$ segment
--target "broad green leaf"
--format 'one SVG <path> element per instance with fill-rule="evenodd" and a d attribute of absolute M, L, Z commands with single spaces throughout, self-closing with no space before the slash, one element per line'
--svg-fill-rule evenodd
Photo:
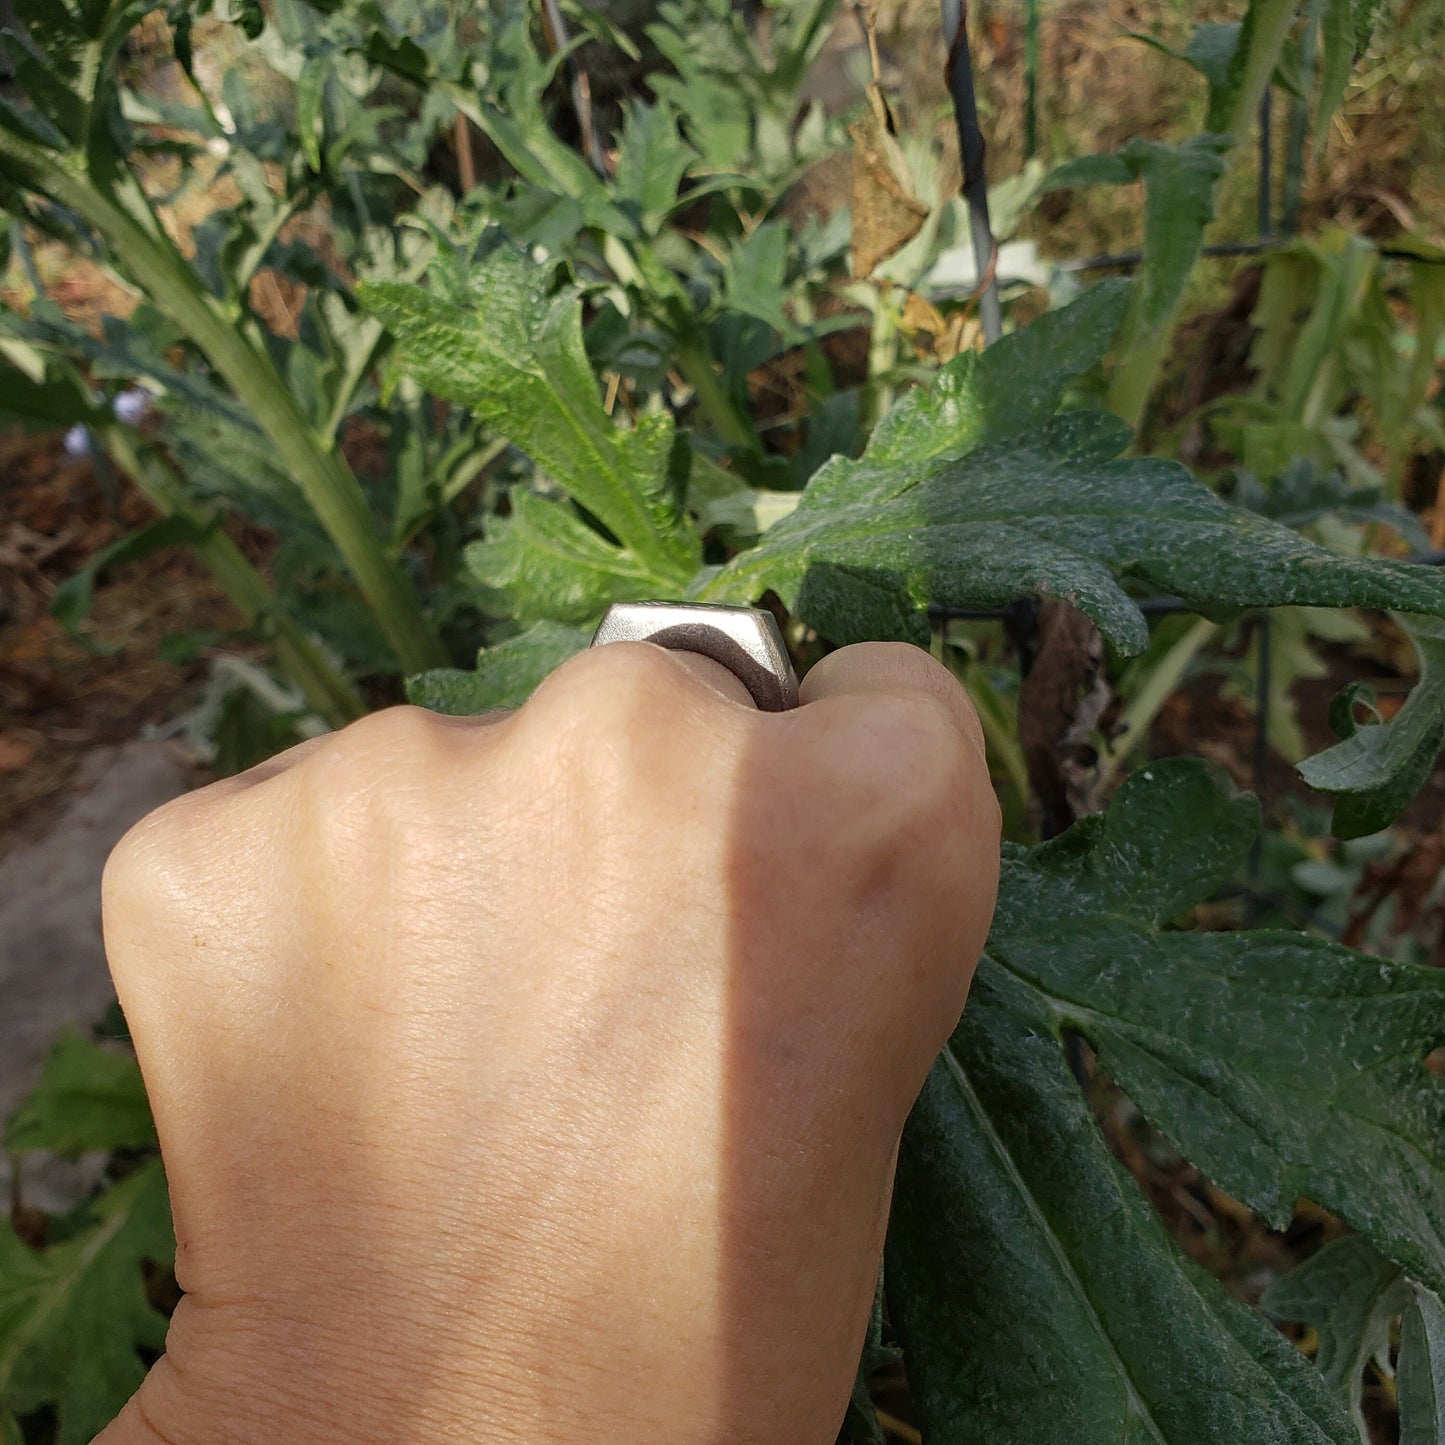
<path fill-rule="evenodd" d="M 407 680 L 408 701 L 441 713 L 462 716 L 521 706 L 543 678 L 573 655 L 589 646 L 591 632 L 543 621 L 511 639 L 480 652 L 475 670 L 439 669 L 416 675 Z"/>
<path fill-rule="evenodd" d="M 19 1241 L 7 1223 L 0 1223 L 0 1411 L 21 1415 L 52 1404 L 58 1416 L 57 1445 L 86 1445 L 119 1411 L 146 1373 L 139 1350 L 161 1350 L 167 1321 L 146 1299 L 143 1270 L 145 1260 L 168 1267 L 174 1251 L 165 1181 L 159 1162 L 150 1162 L 128 1176 L 87 1207 L 84 1225 L 77 1233 L 42 1251 L 32 1251 Z"/>
<path fill-rule="evenodd" d="M 41 355 L 19 341 L 0 342 L 0 400 L 0 418 L 19 421 L 28 426 L 53 429 L 94 419 L 98 406 L 79 374 L 72 367 Z"/>
<path fill-rule="evenodd" d="M 1319 1334 L 1315 1362 L 1333 1388 L 1349 1403 L 1351 1415 L 1366 1445 L 1371 1438 L 1361 1410 L 1364 1368 L 1374 1358 L 1388 1359 L 1391 1325 L 1404 1306 L 1408 1291 L 1399 1268 L 1359 1236 L 1352 1236 L 1330 1243 L 1274 1284 L 1260 1301 L 1265 1310 L 1284 1319 L 1314 1326 Z"/>
<path fill-rule="evenodd" d="M 1176 464 L 1150 459 L 1118 459 L 1128 435 L 1116 419 L 1099 412 L 1071 412 L 1047 421 L 1070 374 L 1086 368 L 1104 352 L 1117 314 L 1109 293 L 1100 301 L 1091 295 L 978 354 L 968 353 L 944 370 L 932 392 L 913 392 L 888 414 L 861 459 L 834 458 L 816 474 L 793 512 L 698 590 L 700 600 L 747 603 L 773 587 L 788 606 L 839 643 L 876 637 L 880 619 L 891 614 L 903 624 L 887 636 L 917 638 L 920 609 L 928 602 L 988 611 L 1039 593 L 1069 598 L 1127 655 L 1144 648 L 1148 627 L 1124 584 L 1128 580 L 1175 595 L 1204 615 L 1219 618 L 1236 609 L 1293 605 L 1404 607 L 1445 614 L 1445 579 L 1428 568 L 1339 556 L 1260 516 L 1227 506 Z M 853 617 L 843 582 L 857 581 L 872 604 Z M 817 610 L 821 596 L 842 604 Z"/>
<path fill-rule="evenodd" d="M 1349 737 L 1298 765 L 1301 774 L 1312 787 L 1337 795 L 1332 828 L 1339 837 L 1357 837 L 1378 831 L 1392 822 L 1424 783 L 1445 741 L 1445 617 L 1402 614 L 1396 619 L 1413 642 L 1419 662 L 1418 682 L 1401 709 L 1388 722 L 1360 727 Z"/>
<path fill-rule="evenodd" d="M 1028 853 L 1012 850 L 987 956 L 1038 991 L 1056 1025 L 1086 1036 L 1106 1070 L 1193 1164 L 1277 1228 L 1286 1226 L 1301 1195 L 1339 1214 L 1411 1275 L 1434 1287 L 1445 1283 L 1445 1084 L 1426 1071 L 1423 1057 L 1445 1038 L 1445 972 L 1368 959 L 1327 941 L 1300 934 L 1165 932 L 1164 925 L 1234 876 L 1258 831 L 1256 800 L 1237 796 L 1199 764 L 1181 759 L 1152 764 L 1121 789 L 1105 817 L 1087 819 L 1062 838 Z"/>
<path fill-rule="evenodd" d="M 579 305 L 573 292 L 550 296 L 548 270 L 505 248 L 469 268 L 451 256 L 432 266 L 430 290 L 397 282 L 366 282 L 358 288 L 364 303 L 395 336 L 405 369 L 428 390 L 466 406 L 497 432 L 513 441 L 573 498 L 600 520 L 655 582 L 659 593 L 689 581 L 700 562 L 700 547 L 667 476 L 674 428 L 666 414 L 648 416 L 630 431 L 616 426 L 605 411 L 583 345 Z"/>
<path fill-rule="evenodd" d="M 1229 1298 L 1218 1282 L 1180 1255 L 1135 1183 L 1110 1154 L 1072 1077 L 1046 1007 L 1032 988 L 985 963 L 955 1036 L 935 1066 L 905 1128 L 885 1258 L 891 1316 L 902 1338 L 909 1381 L 928 1441 L 988 1441 L 990 1445 L 1117 1445 L 1121 1442 L 1168 1442 L 1172 1445 L 1354 1445 L 1354 1432 L 1317 1372 L 1263 1319 Z"/>
<path fill-rule="evenodd" d="M 1128 302 L 1129 283 L 1115 280 L 1093 288 L 1068 307 L 1048 313 L 979 354 L 968 350 L 939 370 L 930 387 L 910 391 L 878 422 L 863 458 L 864 463 L 920 469 L 927 464 L 961 458 L 984 444 L 1019 436 L 1046 423 L 1057 410 L 1067 384 L 1102 360 L 1115 336 Z M 858 463 L 833 460 L 834 482 L 841 482 Z M 808 489 L 810 493 L 822 480 L 821 473 Z"/>
<path fill-rule="evenodd" d="M 89 1151 L 131 1150 L 155 1145 L 156 1135 L 144 1085 L 134 1057 L 128 1051 L 104 1047 L 68 1030 L 53 1047 L 38 1084 L 5 1124 L 4 1148 L 15 1153 L 46 1149 L 70 1158 Z"/>
<path fill-rule="evenodd" d="M 489 521 L 487 541 L 471 544 L 465 551 L 470 571 L 494 596 L 489 600 L 509 616 L 525 622 L 547 619 L 575 624 L 599 618 L 612 601 L 647 600 L 669 584 L 590 528 L 567 502 L 548 501 L 518 486 L 511 491 L 511 515 Z"/>
<path fill-rule="evenodd" d="M 1397 1372 L 1397 1396 L 1400 1424 L 1400 1445 L 1439 1445 L 1445 1438 L 1445 1307 L 1434 1292 L 1412 1283 L 1403 1318 Z"/>
<path fill-rule="evenodd" d="M 1063 1033 L 1080 1033 L 1145 1115 L 1214 1181 L 1279 1226 L 1302 1194 L 1344 1215 L 1393 1261 L 1426 1282 L 1445 1278 L 1445 1086 L 1425 1071 L 1422 1058 L 1445 1034 L 1445 974 L 1386 963 L 1301 934 L 1171 932 L 1165 925 L 1207 897 L 1242 865 L 1258 827 L 1258 807 L 1195 761 L 1157 762 L 1123 786 L 1108 812 L 1035 849 L 1006 846 L 997 916 L 962 1025 L 934 1071 L 903 1139 L 887 1263 L 889 1292 L 904 1339 L 910 1380 L 935 1438 L 1022 1441 L 1354 1441 L 1355 1431 L 1323 1382 L 1280 1338 L 1180 1256 L 1097 1132 L 1064 1060 Z"/>

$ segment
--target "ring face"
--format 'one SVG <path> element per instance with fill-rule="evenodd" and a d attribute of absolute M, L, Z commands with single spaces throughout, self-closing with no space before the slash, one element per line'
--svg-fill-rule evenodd
<path fill-rule="evenodd" d="M 774 616 L 766 610 L 703 604 L 678 604 L 666 602 L 614 603 L 603 618 L 591 643 L 593 647 L 621 641 L 645 641 L 671 649 L 697 653 L 715 660 L 733 672 L 746 687 L 760 710 L 783 711 L 798 706 L 798 683 Z"/>

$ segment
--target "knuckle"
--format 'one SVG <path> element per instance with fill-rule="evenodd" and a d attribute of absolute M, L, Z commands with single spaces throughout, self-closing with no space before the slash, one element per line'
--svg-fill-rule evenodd
<path fill-rule="evenodd" d="M 619 642 L 580 653 L 547 678 L 523 709 L 521 714 L 564 733 L 571 744 L 585 749 L 599 741 L 609 748 L 641 737 L 657 726 L 659 718 L 676 721 L 689 694 L 687 676 L 662 647 L 646 643 Z"/>

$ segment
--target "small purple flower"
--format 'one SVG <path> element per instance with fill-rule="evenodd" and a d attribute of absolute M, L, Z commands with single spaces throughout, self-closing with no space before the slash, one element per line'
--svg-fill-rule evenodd
<path fill-rule="evenodd" d="M 65 434 L 63 445 L 67 455 L 77 458 L 88 456 L 91 451 L 91 440 L 88 428 L 83 423 L 76 423 Z"/>
<path fill-rule="evenodd" d="M 146 417 L 150 408 L 150 397 L 146 391 L 137 387 L 132 387 L 123 390 L 116 395 L 112 403 L 113 412 L 120 421 L 131 426 L 138 426 Z"/>

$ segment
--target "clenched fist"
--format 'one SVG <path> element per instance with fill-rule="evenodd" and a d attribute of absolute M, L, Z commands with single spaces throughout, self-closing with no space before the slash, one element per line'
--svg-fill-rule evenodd
<path fill-rule="evenodd" d="M 211 1445 L 329 1442 L 830 1442 L 841 1422 L 872 1298 L 898 1140 L 909 1105 L 960 1013 L 995 900 L 999 823 L 974 714 L 952 676 L 920 651 L 888 644 L 845 648 L 812 669 L 795 712 L 763 715 L 720 665 L 638 642 L 588 651 L 560 668 L 518 712 L 460 720 L 405 708 L 383 712 L 162 808 L 129 833 L 110 859 L 103 890 L 107 949 L 156 1115 L 174 1206 L 182 1299 L 162 1358 L 103 1441 Z"/>

